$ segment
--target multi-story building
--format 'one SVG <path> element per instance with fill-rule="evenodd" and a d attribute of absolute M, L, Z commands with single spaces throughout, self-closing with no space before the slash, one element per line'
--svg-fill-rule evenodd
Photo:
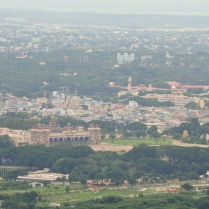
<path fill-rule="evenodd" d="M 129 63 L 133 62 L 135 59 L 135 55 L 136 54 L 132 53 L 129 55 L 128 53 L 120 54 L 122 53 L 117 53 L 117 58 L 118 64 L 122 64 Z"/>
<path fill-rule="evenodd" d="M 38 125 L 37 127 L 33 127 L 30 131 L 31 133 L 31 138 L 30 143 L 33 144 L 43 144 L 47 146 L 50 146 L 57 143 L 66 142 L 70 142 L 82 144 L 98 144 L 100 143 L 101 135 L 101 130 L 99 126 L 90 125 L 88 129 L 84 131 L 84 127 L 79 126 L 75 128 L 70 124 L 62 128 L 56 124 L 55 119 L 52 115 L 49 125 L 49 126 Z"/>

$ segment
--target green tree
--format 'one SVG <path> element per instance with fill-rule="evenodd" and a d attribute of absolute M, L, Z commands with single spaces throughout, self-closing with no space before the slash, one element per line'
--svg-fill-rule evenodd
<path fill-rule="evenodd" d="M 151 126 L 147 131 L 148 134 L 151 135 L 152 135 L 152 134 L 157 132 L 157 126 L 153 125 L 155 126 Z"/>
<path fill-rule="evenodd" d="M 182 185 L 181 185 L 183 189 L 188 190 L 186 191 L 190 191 L 194 189 L 194 188 L 191 184 L 187 183 L 186 183 Z"/>
<path fill-rule="evenodd" d="M 82 176 L 79 181 L 80 181 L 81 184 L 85 187 L 87 183 L 87 176 Z"/>
<path fill-rule="evenodd" d="M 116 137 L 115 133 L 111 133 L 110 136 L 110 137 L 113 141 Z"/>
<path fill-rule="evenodd" d="M 200 108 L 198 104 L 194 102 L 190 102 L 188 103 L 184 106 L 184 107 L 188 109 L 191 109 L 196 110 Z"/>
<path fill-rule="evenodd" d="M 9 136 L 7 135 L 2 135 L 4 136 L 0 136 L 0 149 L 3 149 L 14 148 L 15 146 L 13 142 Z"/>
<path fill-rule="evenodd" d="M 27 171 L 21 170 L 13 170 L 15 171 L 11 171 L 7 173 L 3 176 L 4 179 L 11 180 L 16 180 L 18 176 L 28 175 L 27 174 L 29 173 Z"/>
<path fill-rule="evenodd" d="M 151 135 L 152 138 L 156 139 L 160 138 L 161 134 L 157 132 L 153 132 Z"/>
<path fill-rule="evenodd" d="M 65 191 L 66 189 L 66 193 L 69 193 L 70 190 L 69 185 L 67 185 Z"/>

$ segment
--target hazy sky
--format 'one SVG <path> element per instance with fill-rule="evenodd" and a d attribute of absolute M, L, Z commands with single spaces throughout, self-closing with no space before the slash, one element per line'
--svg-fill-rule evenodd
<path fill-rule="evenodd" d="M 73 11 L 91 11 L 96 12 L 117 13 L 146 13 L 179 14 L 188 14 L 209 15 L 209 0 L 0 0 L 0 8 L 21 8 L 44 9 L 52 10 Z"/>

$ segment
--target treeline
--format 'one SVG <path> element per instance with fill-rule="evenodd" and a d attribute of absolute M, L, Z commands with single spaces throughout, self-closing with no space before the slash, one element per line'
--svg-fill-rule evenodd
<path fill-rule="evenodd" d="M 115 196 L 105 196 L 100 199 L 84 201 L 85 202 L 61 202 L 61 209 L 66 209 L 72 207 L 78 209 L 108 209 L 157 209 L 155 208 L 166 209 L 168 208 L 173 209 L 205 209 L 209 207 L 209 203 L 207 194 L 202 197 L 198 198 L 190 192 L 185 192 L 183 191 L 178 194 L 167 194 L 143 195 L 143 193 L 136 194 L 132 194 L 134 198 Z M 33 190 L 32 192 L 18 193 L 12 195 L 4 194 L 5 195 L 0 194 L 0 198 L 2 201 L 1 207 L 5 209 L 49 209 L 50 207 L 43 203 L 42 196 Z"/>
<path fill-rule="evenodd" d="M 36 205 L 38 197 L 39 197 L 38 193 L 37 193 L 34 191 L 30 192 L 20 193 L 17 193 L 13 195 L 4 195 L 0 194 L 0 200 L 2 200 L 1 208 L 8 209 L 37 209 Z"/>
<path fill-rule="evenodd" d="M 63 127 L 70 123 L 74 127 L 78 126 L 82 126 L 86 129 L 88 128 L 90 124 L 99 125 L 101 129 L 102 135 L 102 140 L 105 136 L 104 133 L 111 133 L 111 138 L 115 140 L 115 134 L 118 133 L 123 134 L 124 137 L 129 137 L 136 136 L 137 138 L 141 137 L 145 137 L 148 133 L 151 137 L 155 138 L 159 138 L 161 136 L 160 135 L 157 131 L 157 127 L 152 127 L 149 129 L 147 129 L 147 126 L 142 123 L 138 122 L 136 122 L 128 124 L 124 124 L 118 123 L 114 120 L 110 121 L 106 122 L 108 121 L 95 120 L 88 122 L 88 123 L 81 120 L 78 120 L 72 117 L 65 117 L 61 116 L 56 118 L 56 122 L 62 127 Z M 1 117 L 0 118 L 0 127 L 5 127 L 10 129 L 19 130 L 28 130 L 37 125 L 40 123 L 43 124 L 48 125 L 51 117 L 50 116 L 37 119 L 30 119 L 30 115 L 26 113 L 7 113 L 7 114 Z"/>
<path fill-rule="evenodd" d="M 169 101 L 165 102 L 160 102 L 156 99 L 151 99 L 143 98 L 139 96 L 134 96 L 136 97 L 132 97 L 128 98 L 128 101 L 135 101 L 139 104 L 137 105 L 148 107 L 170 107 L 174 106 L 174 103 Z"/>
<path fill-rule="evenodd" d="M 146 131 L 147 129 L 146 125 L 143 124 L 139 122 L 132 123 L 125 125 L 127 124 L 120 124 L 113 120 L 106 122 L 108 121 L 95 120 L 88 122 L 88 123 L 82 120 L 78 120 L 72 117 L 68 116 L 66 117 L 60 116 L 56 118 L 56 123 L 60 125 L 60 127 L 64 127 L 65 126 L 69 123 L 74 127 L 78 126 L 82 126 L 86 129 L 88 128 L 90 124 L 99 125 L 103 132 L 108 133 L 115 132 L 116 128 L 120 133 L 130 131 L 141 132 L 141 134 L 146 135 Z M 27 113 L 8 113 L 3 116 L 0 117 L 0 127 L 4 127 L 16 130 L 28 130 L 39 123 L 43 124 L 48 125 L 50 120 L 51 116 L 44 117 L 35 119 L 31 119 L 31 115 Z"/>
<path fill-rule="evenodd" d="M 25 119 L 15 118 L 15 119 L 11 117 L 4 118 L 4 117 L 2 118 L 1 116 L 0 121 L 0 127 L 5 127 L 10 129 L 19 130 L 28 130 L 32 128 L 34 126 L 38 124 L 38 120 L 32 119 Z"/>
<path fill-rule="evenodd" d="M 109 121 L 94 120 L 87 123 L 86 121 L 78 120 L 72 117 L 66 117 L 60 116 L 56 118 L 56 123 L 63 127 L 70 123 L 73 127 L 79 126 L 83 126 L 86 130 L 90 124 L 99 125 L 101 129 L 102 134 L 102 138 L 104 138 L 106 133 L 110 133 L 110 137 L 115 140 L 115 135 L 118 133 L 122 134 L 125 138 L 135 137 L 139 138 L 149 136 L 157 139 L 164 135 L 173 136 L 174 139 L 181 140 L 184 142 L 204 144 L 208 144 L 207 136 L 209 133 L 209 123 L 202 124 L 201 126 L 197 118 L 190 118 L 187 122 L 183 122 L 180 126 L 165 130 L 164 132 L 160 134 L 156 126 L 152 126 L 149 128 L 144 124 L 139 122 L 127 123 L 126 124 L 118 123 L 115 120 Z M 6 127 L 11 129 L 20 130 L 28 130 L 39 123 L 43 124 L 48 125 L 50 120 L 50 116 L 37 119 L 30 119 L 31 116 L 27 113 L 8 113 L 0 118 L 0 127 Z M 188 135 L 182 135 L 186 130 Z"/>
<path fill-rule="evenodd" d="M 133 198 L 124 197 L 116 196 L 106 196 L 99 199 L 93 200 L 89 200 L 81 202 L 61 202 L 60 207 L 58 208 L 65 209 L 69 208 L 82 209 L 159 209 L 201 209 L 205 209 L 209 208 L 209 204 L 208 195 L 198 198 L 190 193 L 186 192 L 182 192 L 181 194 L 167 194 L 143 195 L 142 193 L 138 194 L 134 194 Z M 0 200 L 2 200 L 1 207 L 5 209 L 49 209 L 50 207 L 45 204 L 43 206 L 42 196 L 33 190 L 32 192 L 18 193 L 11 195 L 7 195 L 9 194 L 4 195 L 0 194 Z"/>
<path fill-rule="evenodd" d="M 179 127 L 175 127 L 164 131 L 163 134 L 170 135 L 172 135 L 174 139 L 182 140 L 184 142 L 193 143 L 206 144 L 208 143 L 207 136 L 209 133 L 209 123 L 206 123 L 202 125 L 201 126 L 197 118 L 191 118 L 186 122 L 182 123 Z M 185 131 L 187 132 L 186 135 L 182 136 Z"/>
<path fill-rule="evenodd" d="M 117 61 L 116 58 L 117 51 L 109 51 L 93 52 L 89 54 L 89 62 L 83 62 L 84 52 L 85 51 L 71 48 L 67 49 L 58 50 L 47 53 L 33 53 L 33 59 L 16 59 L 0 52 L 0 71 L 1 75 L 0 82 L 0 90 L 6 92 L 12 92 L 15 96 L 40 97 L 44 95 L 44 90 L 50 92 L 54 90 L 59 90 L 63 87 L 68 87 L 71 92 L 73 92 L 77 89 L 80 94 L 87 95 L 94 95 L 98 94 L 115 95 L 121 90 L 108 87 L 109 82 L 114 82 L 118 85 L 127 86 L 128 82 L 127 80 L 128 76 L 132 76 L 133 80 L 132 84 L 134 85 L 144 84 L 149 85 L 151 82 L 154 87 L 162 88 L 161 87 L 165 88 L 169 87 L 164 83 L 171 78 L 184 84 L 203 85 L 209 83 L 209 79 L 205 76 L 207 73 L 207 67 L 208 63 L 202 64 L 197 68 L 193 68 L 186 66 L 180 66 L 178 58 L 172 69 L 168 66 L 165 67 L 165 52 L 160 52 L 153 56 L 153 63 L 159 63 L 159 67 L 155 68 L 143 66 L 140 66 L 140 59 L 134 61 L 134 62 L 120 67 L 116 70 L 112 68 Z M 188 63 L 192 60 L 196 65 L 200 64 L 198 60 L 202 55 L 197 53 L 194 57 L 188 57 Z M 143 53 L 136 51 L 135 54 L 139 57 L 143 56 Z M 69 59 L 66 63 L 63 58 L 63 57 L 68 55 Z M 44 81 L 50 83 L 46 86 L 43 85 Z M 38 64 L 41 62 L 46 62 L 44 66 Z M 61 76 L 64 72 L 69 76 Z M 208 57 L 208 53 L 205 53 L 204 57 Z M 176 54 L 177 58 L 180 55 Z M 186 57 L 191 55 L 184 55 Z"/>
<path fill-rule="evenodd" d="M 125 198 L 114 196 L 104 197 L 100 199 L 95 200 L 91 200 L 83 202 L 77 203 L 75 207 L 77 209 L 84 209 L 82 208 L 89 209 L 123 209 L 177 209 L 204 209 L 209 208 L 209 201 L 207 196 L 197 199 L 188 194 L 171 194 L 173 195 L 165 194 L 160 194 L 145 196 L 141 193 L 138 198 Z"/>
<path fill-rule="evenodd" d="M 143 183 L 162 182 L 168 179 L 177 179 L 182 180 L 195 179 L 199 179 L 199 175 L 205 174 L 209 168 L 209 154 L 208 149 L 195 147 L 177 147 L 173 146 L 151 147 L 145 145 L 141 145 L 122 155 L 115 152 L 96 152 L 87 146 L 78 146 L 74 147 L 66 144 L 53 147 L 37 146 L 28 146 L 16 148 L 12 146 L 0 150 L 0 161 L 2 165 L 15 165 L 33 167 L 37 167 L 38 169 L 49 168 L 54 172 L 69 174 L 69 180 L 73 182 L 78 181 L 85 184 L 88 179 L 94 180 L 109 179 L 116 185 L 121 185 L 126 179 L 131 184 L 136 184 L 137 179 L 141 179 Z"/>
<path fill-rule="evenodd" d="M 120 133 L 125 133 L 129 132 L 130 134 L 130 131 L 134 133 L 138 133 L 139 131 L 140 136 L 146 136 L 147 132 L 147 127 L 145 124 L 138 122 L 127 124 L 117 123 L 115 120 L 109 121 L 93 120 L 89 122 L 87 122 L 70 117 L 64 117 L 60 116 L 62 117 L 57 117 L 56 122 L 62 127 L 66 126 L 69 122 L 72 126 L 82 126 L 87 129 L 90 124 L 99 125 L 103 133 L 108 133 L 115 132 L 116 130 Z M 48 125 L 50 120 L 50 117 L 43 117 L 40 121 L 40 123 Z"/>

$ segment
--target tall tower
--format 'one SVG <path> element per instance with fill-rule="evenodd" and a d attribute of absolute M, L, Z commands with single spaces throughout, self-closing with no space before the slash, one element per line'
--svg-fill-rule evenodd
<path fill-rule="evenodd" d="M 49 123 L 49 128 L 50 132 L 54 133 L 58 133 L 62 131 L 61 130 L 60 128 L 56 123 L 56 121 L 54 116 L 51 116 Z"/>
<path fill-rule="evenodd" d="M 127 87 L 129 91 L 132 90 L 132 84 L 131 86 L 132 79 L 130 75 L 128 78 L 128 87 Z"/>
<path fill-rule="evenodd" d="M 90 124 L 88 130 L 90 139 L 89 143 L 92 144 L 100 144 L 101 136 L 101 127 L 100 129 L 99 125 L 94 126 L 93 124 Z"/>
<path fill-rule="evenodd" d="M 132 86 L 131 83 L 128 83 L 128 86 L 127 88 L 130 92 L 132 90 Z"/>

